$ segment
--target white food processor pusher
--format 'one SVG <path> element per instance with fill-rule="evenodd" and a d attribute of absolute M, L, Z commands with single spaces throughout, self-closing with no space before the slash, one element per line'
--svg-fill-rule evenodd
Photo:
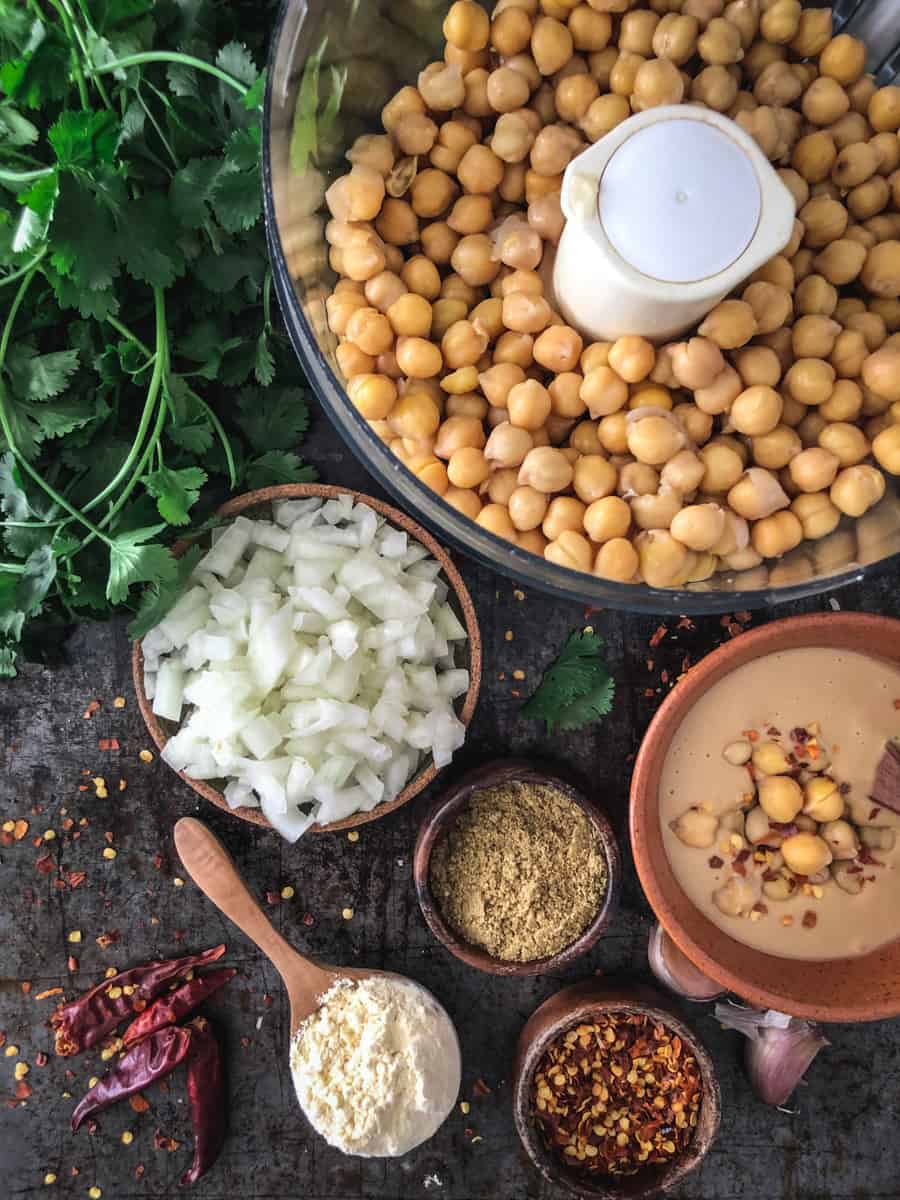
<path fill-rule="evenodd" d="M 628 333 L 661 342 L 685 332 L 790 241 L 796 213 L 793 197 L 752 138 L 732 120 L 704 107 L 680 105 L 657 107 L 628 119 L 576 158 L 566 170 L 560 199 L 567 222 L 554 259 L 552 286 L 556 304 L 567 321 L 593 340 L 611 341 Z"/>

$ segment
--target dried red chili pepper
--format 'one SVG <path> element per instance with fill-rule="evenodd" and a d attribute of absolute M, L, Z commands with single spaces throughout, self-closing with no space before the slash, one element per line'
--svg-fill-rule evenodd
<path fill-rule="evenodd" d="M 66 1056 L 75 1055 L 99 1042 L 123 1021 L 144 1010 L 150 1002 L 163 992 L 168 983 L 184 975 L 193 968 L 217 961 L 225 952 L 225 945 L 221 944 L 199 954 L 176 959 L 157 961 L 130 969 L 108 978 L 91 990 L 55 1011 L 49 1020 L 55 1031 L 55 1047 L 57 1055 Z"/>
<path fill-rule="evenodd" d="M 72 1130 L 76 1131 L 85 1118 L 141 1090 L 153 1082 L 171 1073 L 187 1055 L 194 1035 L 192 1028 L 169 1026 L 155 1032 L 125 1053 L 112 1069 L 91 1088 L 74 1110 L 71 1121 Z"/>
<path fill-rule="evenodd" d="M 181 1176 L 181 1186 L 190 1186 L 211 1168 L 218 1156 L 224 1141 L 226 1101 L 221 1058 L 217 1041 L 212 1032 L 209 1021 L 199 1016 L 190 1023 L 191 1041 L 187 1065 L 187 1085 L 195 1144 L 192 1166 Z"/>
<path fill-rule="evenodd" d="M 131 1023 L 122 1036 L 126 1045 L 131 1045 L 151 1033 L 168 1025 L 176 1025 L 205 1000 L 228 982 L 236 973 L 236 969 L 230 967 L 214 970 L 183 983 L 174 990 L 160 997 Z"/>

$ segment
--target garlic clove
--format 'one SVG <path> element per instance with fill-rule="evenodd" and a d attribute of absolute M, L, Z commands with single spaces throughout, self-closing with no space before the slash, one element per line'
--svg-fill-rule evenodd
<path fill-rule="evenodd" d="M 800 1083 L 820 1050 L 830 1044 L 818 1025 L 773 1010 L 763 1011 L 729 1002 L 716 1004 L 715 1016 L 725 1028 L 735 1029 L 748 1038 L 745 1054 L 745 1064 L 753 1090 L 765 1103 L 778 1107 L 783 1106 Z"/>
<path fill-rule="evenodd" d="M 651 931 L 648 943 L 648 962 L 651 970 L 658 981 L 671 991 L 685 999 L 700 1002 L 712 1000 L 723 994 L 722 986 L 705 976 L 687 957 L 664 931 L 658 922 Z"/>

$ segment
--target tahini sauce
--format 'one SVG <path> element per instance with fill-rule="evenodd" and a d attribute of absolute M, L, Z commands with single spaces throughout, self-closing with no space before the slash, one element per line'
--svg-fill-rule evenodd
<path fill-rule="evenodd" d="M 872 821 L 868 796 L 886 739 L 900 735 L 900 714 L 893 702 L 900 699 L 900 670 L 889 662 L 850 651 L 807 648 L 775 653 L 741 666 L 713 686 L 691 709 L 673 739 L 662 770 L 659 799 L 664 844 L 673 872 L 687 895 L 710 920 L 736 940 L 770 954 L 796 959 L 823 960 L 861 955 L 900 936 L 900 817 L 883 808 Z M 721 814 L 736 807 L 747 790 L 746 772 L 724 761 L 721 750 L 747 730 L 774 726 L 784 733 L 817 720 L 821 727 L 820 741 L 832 757 L 829 775 L 852 786 L 847 802 L 856 822 L 897 828 L 897 843 L 892 851 L 875 850 L 874 856 L 886 866 L 865 869 L 877 879 L 853 897 L 829 881 L 820 900 L 801 894 L 781 902 L 763 898 L 769 912 L 760 921 L 724 915 L 715 905 L 711 895 L 729 878 L 728 866 L 715 870 L 707 864 L 718 848 L 696 849 L 682 844 L 668 826 L 689 807 L 702 804 Z M 802 927 L 803 913 L 814 910 L 817 923 L 813 929 Z M 780 918 L 793 915 L 793 925 L 786 927 Z"/>

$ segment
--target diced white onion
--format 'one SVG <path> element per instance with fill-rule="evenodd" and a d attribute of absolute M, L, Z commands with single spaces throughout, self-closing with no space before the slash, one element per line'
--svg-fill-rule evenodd
<path fill-rule="evenodd" d="M 455 663 L 452 646 L 468 635 L 449 602 L 449 588 L 426 548 L 362 503 L 342 494 L 335 500 L 277 501 L 270 522 L 242 517 L 214 532 L 211 548 L 193 571 L 187 590 L 163 621 L 144 637 L 145 689 L 157 716 L 182 725 L 162 751 L 167 764 L 191 777 L 217 781 L 230 807 L 258 807 L 285 839 L 295 842 L 313 822 L 328 824 L 389 801 L 398 795 L 425 756 L 444 767 L 466 734 L 452 704 L 469 689 L 469 672 Z"/>

